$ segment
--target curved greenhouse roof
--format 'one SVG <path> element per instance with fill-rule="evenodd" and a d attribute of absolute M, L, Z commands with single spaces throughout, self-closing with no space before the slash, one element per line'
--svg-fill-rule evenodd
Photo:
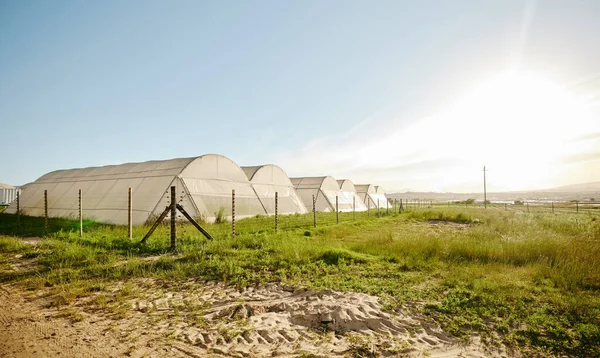
<path fill-rule="evenodd" d="M 357 193 L 354 185 L 352 181 L 348 179 L 341 180 L 337 180 L 340 188 L 341 194 L 344 198 L 344 204 L 349 203 L 349 205 L 340 206 L 340 211 L 354 211 L 352 210 L 361 211 L 366 211 L 367 208 L 362 199 Z"/>
<path fill-rule="evenodd" d="M 0 183 L 0 189 L 16 189 L 16 188 L 8 184 Z"/>
<path fill-rule="evenodd" d="M 385 195 L 385 193 L 384 189 L 380 186 L 374 186 L 376 192 L 375 193 L 375 198 L 376 202 L 378 201 L 381 208 L 385 208 L 389 203 L 388 199 Z"/>
<path fill-rule="evenodd" d="M 356 190 L 359 195 L 363 200 L 365 204 L 369 205 L 369 208 L 375 208 L 379 207 L 381 208 L 385 208 L 389 205 L 388 200 L 384 194 L 383 189 L 379 186 L 368 184 L 363 184 L 359 185 L 355 185 Z"/>
<path fill-rule="evenodd" d="M 54 171 L 44 175 L 24 189 L 21 200 L 22 211 L 27 215 L 40 216 L 44 215 L 44 190 L 48 192 L 48 211 L 50 217 L 76 217 L 78 213 L 78 194 L 81 189 L 84 217 L 101 222 L 116 224 L 127 224 L 128 188 L 132 188 L 133 198 L 133 224 L 140 225 L 160 214 L 170 202 L 170 186 L 176 186 L 180 204 L 193 216 L 212 221 L 220 210 L 224 210 L 226 216 L 231 216 L 231 196 L 234 189 L 236 196 L 236 217 L 244 217 L 266 213 L 244 172 L 238 165 L 226 157 L 215 154 L 208 154 L 199 157 L 183 158 L 116 165 Z M 16 212 L 16 205 L 11 205 L 5 212 Z"/>
<path fill-rule="evenodd" d="M 370 208 L 377 208 L 377 202 L 376 189 L 374 185 L 368 184 L 359 184 L 355 186 L 357 193 L 361 198 L 365 204 Z"/>
<path fill-rule="evenodd" d="M 278 199 L 278 213 L 284 214 L 299 213 L 303 214 L 307 213 L 307 209 L 297 193 L 290 179 L 287 175 L 280 167 L 270 164 L 266 164 L 268 165 L 241 167 L 245 173 L 267 213 L 268 214 L 274 214 L 275 210 L 275 193 L 277 193 Z"/>
<path fill-rule="evenodd" d="M 290 178 L 300 197 L 308 210 L 312 210 L 313 204 L 313 194 L 315 198 L 315 211 L 331 212 L 335 211 L 336 195 L 338 198 L 338 205 L 342 203 L 343 197 L 339 186 L 336 180 L 330 176 L 324 176 L 322 177 L 308 177 Z"/>

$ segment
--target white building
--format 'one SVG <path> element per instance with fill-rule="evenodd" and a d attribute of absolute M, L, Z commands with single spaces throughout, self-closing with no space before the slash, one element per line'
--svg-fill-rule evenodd
<path fill-rule="evenodd" d="M 20 189 L 14 187 L 7 184 L 4 184 L 0 183 L 0 205 L 7 205 L 9 204 L 16 199 L 17 195 L 20 191 Z"/>

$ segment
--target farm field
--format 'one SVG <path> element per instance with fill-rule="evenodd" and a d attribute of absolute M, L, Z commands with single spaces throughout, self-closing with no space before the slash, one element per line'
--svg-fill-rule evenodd
<path fill-rule="evenodd" d="M 230 222 L 203 225 L 216 239 L 209 242 L 190 224 L 178 224 L 178 251 L 169 253 L 169 226 L 160 226 L 144 246 L 138 243 L 150 227 L 134 227 L 133 241 L 127 238 L 127 228 L 84 221 L 84 236 L 79 238 L 78 221 L 51 218 L 48 232 L 44 228 L 44 219 L 0 214 L 0 322 L 8 328 L 7 338 L 0 343 L 0 353 L 9 356 L 53 355 L 74 356 L 227 356 L 370 357 L 389 356 L 472 357 L 493 356 L 588 357 L 600 355 L 600 218 L 589 214 L 552 214 L 490 208 L 436 207 L 411 209 L 398 215 L 395 210 L 365 213 L 341 213 L 337 225 L 335 213 L 319 213 L 315 229 L 312 214 L 279 217 L 279 231 L 275 231 L 272 217 L 258 217 L 236 221 L 236 236 L 232 239 Z"/>

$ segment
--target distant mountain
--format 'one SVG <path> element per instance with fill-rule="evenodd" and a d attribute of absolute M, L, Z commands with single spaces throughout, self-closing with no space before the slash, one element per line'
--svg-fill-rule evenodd
<path fill-rule="evenodd" d="M 600 192 L 600 182 L 591 182 L 587 183 L 584 183 L 567 185 L 546 189 L 536 191 L 540 192 L 554 192 L 573 193 L 596 192 Z"/>
<path fill-rule="evenodd" d="M 518 199 L 552 201 L 589 200 L 600 197 L 600 182 L 589 182 L 562 186 L 539 190 L 517 191 L 492 191 L 488 190 L 487 195 L 488 200 L 497 201 L 509 201 Z M 386 194 L 389 198 L 398 199 L 404 199 L 408 200 L 417 198 L 421 199 L 441 201 L 464 200 L 473 198 L 479 201 L 483 199 L 483 191 L 474 191 L 470 193 L 442 192 L 418 192 L 392 193 Z"/>

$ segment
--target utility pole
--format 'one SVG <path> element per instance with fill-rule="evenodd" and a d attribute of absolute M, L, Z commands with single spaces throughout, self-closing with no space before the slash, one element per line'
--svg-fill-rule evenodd
<path fill-rule="evenodd" d="M 484 208 L 487 208 L 487 198 L 486 181 L 486 169 L 485 164 L 483 168 L 484 182 Z"/>

